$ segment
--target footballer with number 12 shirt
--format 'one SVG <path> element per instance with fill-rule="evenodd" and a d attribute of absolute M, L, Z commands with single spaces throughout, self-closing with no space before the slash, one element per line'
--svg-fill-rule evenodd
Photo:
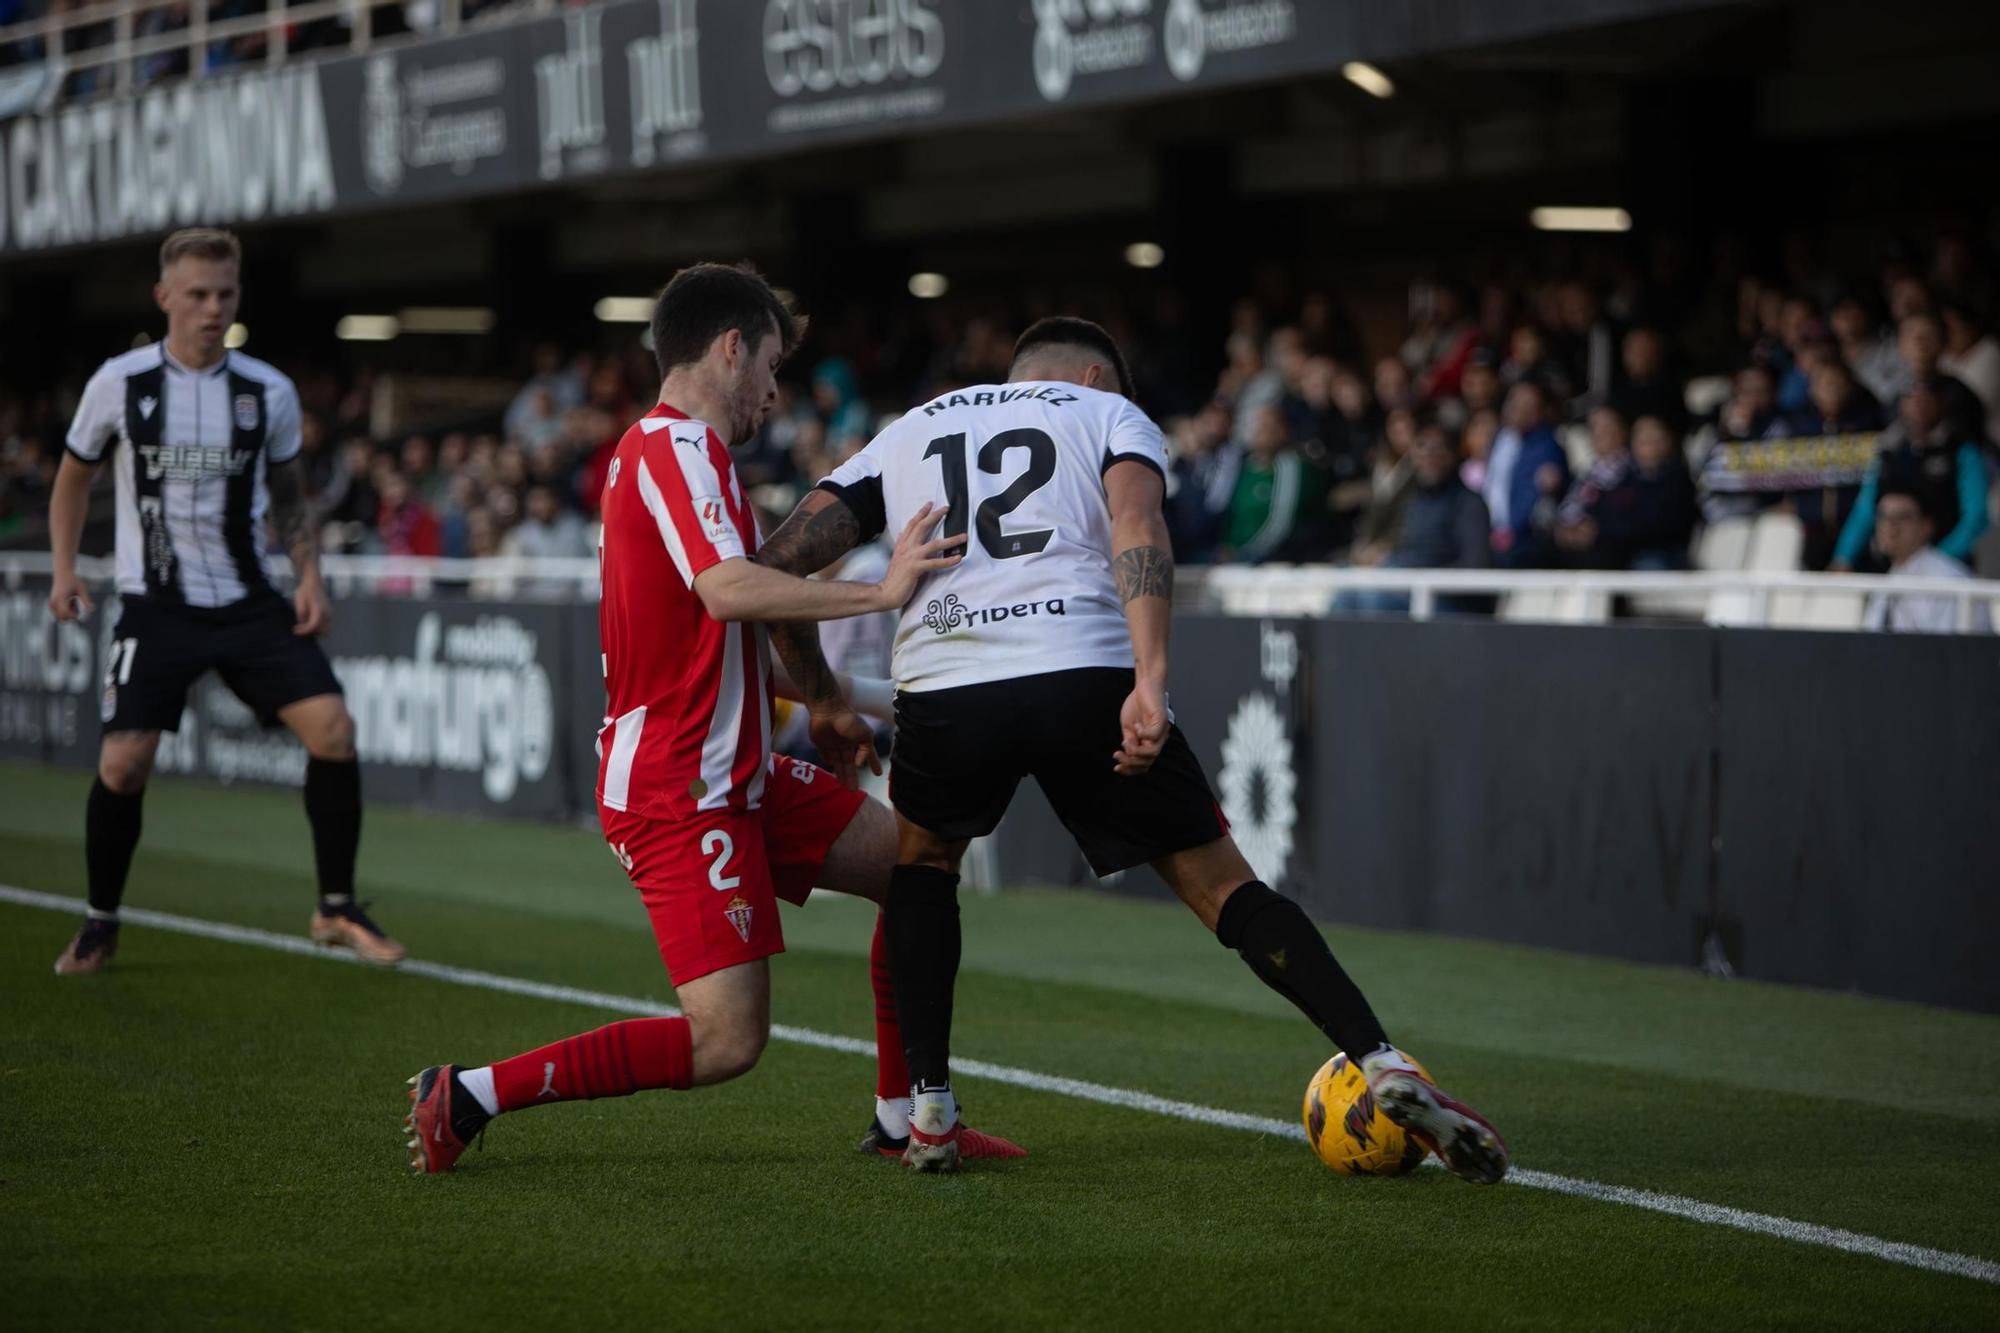
<path fill-rule="evenodd" d="M 478 1068 L 434 1064 L 413 1077 L 408 1145 L 414 1171 L 444 1172 L 494 1116 L 543 1104 L 720 1083 L 750 1070 L 770 1031 L 769 956 L 784 950 L 776 899 L 800 904 L 815 885 L 882 901 L 896 859 L 894 817 L 850 785 L 861 761 L 878 770 L 871 734 L 820 653 L 790 653 L 796 689 L 811 711 L 813 742 L 839 774 L 771 752 L 772 688 L 769 638 L 787 627 L 901 607 L 925 574 L 957 564 L 956 538 L 930 538 L 944 511 L 929 506 L 904 525 L 880 584 L 809 581 L 759 564 L 756 522 L 727 450 L 750 439 L 776 402 L 776 369 L 797 345 L 805 325 L 752 269 L 703 263 L 678 273 L 659 297 L 651 327 L 662 380 L 659 404 L 628 430 L 613 456 L 603 497 L 601 629 L 607 697 L 597 794 L 604 836 L 644 901 L 684 1015 L 627 1019 Z M 861 1150 L 901 1158 L 907 1142 L 909 1084 L 879 921 L 873 950 L 878 1050 L 877 1110 Z M 1007 1141 L 980 1134 L 962 1146 L 967 1156 L 1023 1156 Z M 874 707 L 886 712 L 887 683 L 863 683 L 882 696 Z"/>

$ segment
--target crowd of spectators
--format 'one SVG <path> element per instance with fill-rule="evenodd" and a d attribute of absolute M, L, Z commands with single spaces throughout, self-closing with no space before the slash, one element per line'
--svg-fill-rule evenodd
<path fill-rule="evenodd" d="M 1870 283 L 1742 278 L 1723 352 L 1698 365 L 1686 324 L 1652 315 L 1644 293 L 1574 277 L 1467 289 L 1439 281 L 1417 284 L 1404 328 L 1372 331 L 1383 350 L 1371 359 L 1340 301 L 1316 293 L 1238 302 L 1227 328 L 1204 335 L 1166 318 L 1113 320 L 1131 353 L 1142 401 L 1160 418 L 1171 448 L 1167 516 L 1178 559 L 1186 564 L 1285 561 L 1404 567 L 1674 570 L 1691 566 L 1694 536 L 1703 524 L 1777 510 L 1797 516 L 1807 568 L 1878 570 L 1971 566 L 1995 496 L 1992 439 L 2000 420 L 2000 346 L 1985 326 L 1988 271 L 1948 239 L 1928 269 L 1895 262 Z M 653 400 L 657 379 L 649 354 L 629 341 L 618 352 L 537 348 L 525 379 L 498 416 L 384 439 L 369 431 L 372 379 L 300 374 L 307 458 L 332 552 L 455 556 L 589 556 L 599 493 L 619 435 Z M 776 515 L 869 439 L 884 418 L 939 390 L 1005 377 L 1017 312 L 937 308 L 887 336 L 864 319 L 833 322 L 789 369 L 778 410 L 738 458 L 739 472 L 761 509 Z M 45 401 L 43 419 L 0 396 L 0 537 L 35 523 L 60 453 L 60 403 Z M 1728 483 L 1745 466 L 1739 446 L 1825 436 L 1857 438 L 1863 463 L 1821 478 L 1787 469 L 1780 488 Z M 1884 539 L 1883 497 L 1917 507 L 1930 540 L 1911 553 Z M 1220 349 L 1220 372 L 1198 372 L 1202 343 Z"/>

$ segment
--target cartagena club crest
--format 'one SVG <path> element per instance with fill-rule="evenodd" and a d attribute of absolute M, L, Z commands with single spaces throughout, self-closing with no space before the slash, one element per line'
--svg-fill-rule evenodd
<path fill-rule="evenodd" d="M 240 394 L 234 398 L 234 417 L 239 430 L 247 432 L 256 430 L 260 422 L 259 400 L 254 394 Z"/>
<path fill-rule="evenodd" d="M 747 943 L 751 928 L 753 909 L 752 905 L 740 895 L 734 895 L 725 906 L 725 915 L 742 940 Z"/>

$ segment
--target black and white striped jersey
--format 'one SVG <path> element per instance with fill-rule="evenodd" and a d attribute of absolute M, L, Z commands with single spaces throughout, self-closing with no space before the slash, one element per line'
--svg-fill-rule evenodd
<path fill-rule="evenodd" d="M 268 500 L 265 469 L 295 457 L 302 446 L 297 390 L 285 375 L 263 362 L 231 350 L 214 368 L 196 372 L 179 365 L 160 343 L 107 360 L 89 381 L 67 438 L 68 450 L 87 463 L 101 462 L 111 447 L 116 484 L 117 587 L 125 595 L 202 608 L 221 608 L 273 591 L 260 539 Z"/>

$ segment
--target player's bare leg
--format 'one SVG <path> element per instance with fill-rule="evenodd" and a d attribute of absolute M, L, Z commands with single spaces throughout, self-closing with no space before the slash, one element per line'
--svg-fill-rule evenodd
<path fill-rule="evenodd" d="M 739 1078 L 755 1066 L 768 1040 L 770 1024 L 769 960 L 761 958 L 712 972 L 676 987 L 682 1016 L 622 1020 L 482 1067 L 431 1066 L 410 1079 L 412 1109 L 404 1121 L 412 1170 L 429 1174 L 448 1170 L 495 1116 L 542 1105 L 619 1096 L 656 1089 L 686 1090 Z"/>
<path fill-rule="evenodd" d="M 958 868 L 968 842 L 943 838 L 898 815 L 898 856 L 886 904 L 886 934 L 897 990 L 897 1009 L 912 1081 L 909 1145 L 902 1158 L 906 1165 L 924 1172 L 956 1171 L 961 1154 L 962 1129 L 949 1078 L 949 1046 L 954 987 L 962 948 L 957 898 Z"/>
<path fill-rule="evenodd" d="M 124 731 L 105 734 L 101 743 L 98 771 L 86 804 L 86 857 L 89 905 L 83 925 L 54 965 L 57 975 L 88 975 L 100 972 L 117 951 L 120 905 L 142 825 L 143 794 L 153 768 L 161 733 L 157 731 Z"/>
<path fill-rule="evenodd" d="M 1359 1062 L 1384 1113 L 1423 1143 L 1464 1179 L 1478 1183 L 1497 1182 L 1508 1168 L 1506 1146 L 1491 1124 L 1470 1107 L 1445 1095 L 1392 1046 L 1363 994 L 1337 961 L 1324 939 L 1296 903 L 1259 882 L 1231 838 L 1224 838 L 1155 860 L 1153 867 L 1226 947 L 1234 948 L 1261 981 L 1297 1006 L 1349 1057 Z"/>
<path fill-rule="evenodd" d="M 911 1082 L 904 1054 L 882 915 L 878 915 L 870 952 L 871 980 L 874 989 L 878 1078 L 874 1119 L 859 1146 L 866 1155 L 902 1158 L 909 1142 Z M 868 899 L 879 906 L 885 901 L 896 864 L 899 837 L 896 818 L 887 806 L 871 798 L 863 802 L 830 849 L 819 876 L 819 887 Z M 961 1158 L 1024 1158 L 1028 1153 L 1008 1140 L 966 1126 L 958 1141 Z"/>
<path fill-rule="evenodd" d="M 304 787 L 304 803 L 313 838 L 319 897 L 309 927 L 312 939 L 324 945 L 349 948 L 362 960 L 387 966 L 403 960 L 406 950 L 374 923 L 354 896 L 354 881 L 362 814 L 359 768 L 355 747 L 355 724 L 340 694 L 324 694 L 302 699 L 279 710 L 279 718 L 298 737 L 308 753 Z"/>

